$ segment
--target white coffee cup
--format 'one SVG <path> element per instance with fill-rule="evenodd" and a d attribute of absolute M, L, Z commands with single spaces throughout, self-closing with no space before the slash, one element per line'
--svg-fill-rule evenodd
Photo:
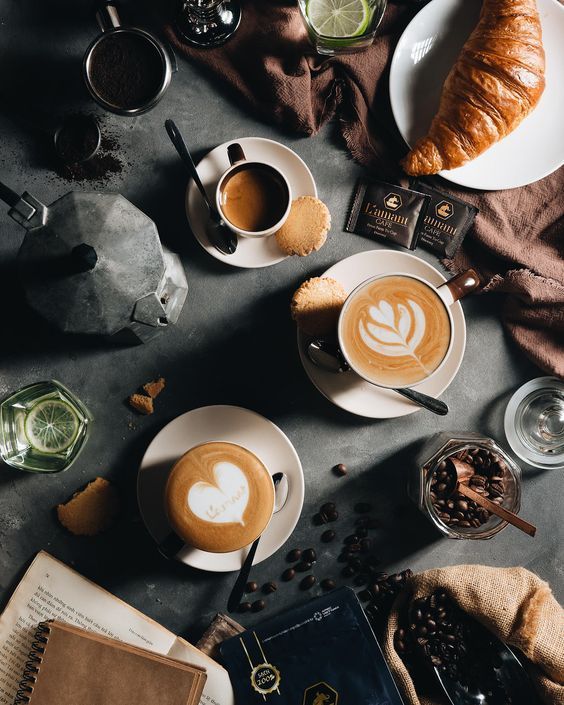
<path fill-rule="evenodd" d="M 429 374 L 415 382 L 401 385 L 409 387 L 415 386 L 428 380 L 440 371 L 448 358 L 453 344 L 453 336 L 454 327 L 452 315 L 450 308 L 455 302 L 478 287 L 481 282 L 475 270 L 469 269 L 447 281 L 438 287 L 421 277 L 413 274 L 402 272 L 390 272 L 372 277 L 358 285 L 348 296 L 341 310 L 338 323 L 338 337 L 340 350 L 351 369 L 368 382 L 377 386 L 387 388 L 393 388 L 401 386 L 397 384 L 387 384 L 370 377 L 358 367 L 347 349 L 347 342 L 344 332 L 344 325 L 348 309 L 361 293 L 376 281 L 384 278 L 399 277 L 416 280 L 432 290 L 443 305 L 448 318 L 449 332 L 449 342 L 441 361 Z"/>
<path fill-rule="evenodd" d="M 290 185 L 286 177 L 281 170 L 269 163 L 255 160 L 247 160 L 241 146 L 237 143 L 231 143 L 227 149 L 228 155 L 231 166 L 223 173 L 217 185 L 215 193 L 216 208 L 227 226 L 234 232 L 242 237 L 255 238 L 262 238 L 272 235 L 280 229 L 288 217 L 292 203 L 292 194 Z M 281 214 L 269 227 L 259 230 L 245 230 L 232 223 L 224 210 L 223 203 L 223 197 L 225 188 L 232 176 L 239 171 L 255 168 L 269 172 L 280 183 L 283 201 L 280 205 L 279 210 Z"/>

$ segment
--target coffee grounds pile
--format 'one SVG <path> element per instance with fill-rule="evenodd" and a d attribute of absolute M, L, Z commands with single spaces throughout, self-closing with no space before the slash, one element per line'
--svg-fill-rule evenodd
<path fill-rule="evenodd" d="M 466 692 L 480 688 L 486 697 L 487 702 L 502 702 L 509 705 L 513 702 L 497 672 L 499 658 L 492 635 L 481 625 L 471 618 L 452 601 L 446 593 L 438 591 L 429 596 L 414 600 L 410 606 L 404 627 L 397 630 L 394 636 L 394 647 L 404 662 L 419 691 L 428 692 L 436 686 L 433 668 L 435 667 L 446 676 L 460 683 Z"/>
<path fill-rule="evenodd" d="M 161 88 L 163 76 L 163 66 L 160 54 L 150 40 L 131 32 L 124 31 L 110 34 L 95 47 L 91 57 L 90 80 L 93 88 L 104 101 L 118 108 L 131 109 L 141 107 L 151 100 Z"/>
<path fill-rule="evenodd" d="M 80 162 L 92 156 L 98 145 L 98 125 L 95 117 L 86 115 L 72 115 L 64 121 L 56 137 L 56 147 L 59 157 L 66 163 L 73 163 Z"/>
<path fill-rule="evenodd" d="M 76 182 L 89 181 L 95 181 L 105 183 L 114 175 L 122 172 L 124 165 L 122 161 L 117 155 L 119 146 L 114 137 L 102 135 L 100 147 L 96 154 L 91 159 L 82 162 L 68 163 L 59 162 L 56 169 L 56 173 L 62 178 L 68 181 Z"/>

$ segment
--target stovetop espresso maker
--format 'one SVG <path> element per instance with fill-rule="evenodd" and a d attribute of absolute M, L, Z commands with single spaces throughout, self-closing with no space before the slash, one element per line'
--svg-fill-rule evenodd
<path fill-rule="evenodd" d="M 0 198 L 10 206 L 9 215 L 27 230 L 17 257 L 19 271 L 27 302 L 34 311 L 61 332 L 105 336 L 124 343 L 146 342 L 177 321 L 187 296 L 187 280 L 179 257 L 162 245 L 155 222 L 118 193 L 69 192 L 47 207 L 26 191 L 20 196 L 0 182 Z"/>

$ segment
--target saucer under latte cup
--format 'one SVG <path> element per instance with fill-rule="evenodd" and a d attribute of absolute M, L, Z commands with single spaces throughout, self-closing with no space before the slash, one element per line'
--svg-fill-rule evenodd
<path fill-rule="evenodd" d="M 216 206 L 224 221 L 231 230 L 241 236 L 251 238 L 260 238 L 270 236 L 279 230 L 285 222 L 290 212 L 292 201 L 291 187 L 285 175 L 278 168 L 266 162 L 247 160 L 241 146 L 237 143 L 231 143 L 227 149 L 230 165 L 220 178 L 216 188 Z"/>
<path fill-rule="evenodd" d="M 372 384 L 390 389 L 415 386 L 429 379 L 439 371 L 448 357 L 453 344 L 453 321 L 449 306 L 479 286 L 479 278 L 473 270 L 468 270 L 437 287 L 414 274 L 395 272 L 378 275 L 363 282 L 349 295 L 341 311 L 338 324 L 339 346 L 347 363 L 359 376 Z"/>
<path fill-rule="evenodd" d="M 275 494 L 273 480 L 267 468 L 255 454 L 242 446 L 230 442 L 214 441 L 200 444 L 187 451 L 173 466 L 166 485 L 164 499 L 166 515 L 173 530 L 185 543 L 195 548 L 212 553 L 225 553 L 242 549 L 255 541 L 268 526 L 274 511 Z"/>

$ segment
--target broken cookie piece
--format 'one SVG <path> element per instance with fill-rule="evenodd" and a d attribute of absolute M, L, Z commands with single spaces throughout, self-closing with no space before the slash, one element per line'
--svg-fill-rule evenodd
<path fill-rule="evenodd" d="M 128 399 L 129 405 L 138 412 L 142 414 L 148 415 L 153 413 L 154 409 L 153 404 L 153 397 L 136 393 L 131 395 Z"/>
<path fill-rule="evenodd" d="M 143 385 L 143 389 L 150 398 L 155 399 L 162 391 L 166 385 L 166 380 L 162 376 L 157 379 L 149 382 Z"/>
<path fill-rule="evenodd" d="M 119 512 L 120 506 L 119 497 L 116 489 L 108 480 L 98 477 L 87 485 L 84 489 L 76 492 L 68 502 L 57 506 L 57 515 L 60 522 L 68 531 L 79 536 L 94 536 L 108 529 L 113 523 Z"/>

